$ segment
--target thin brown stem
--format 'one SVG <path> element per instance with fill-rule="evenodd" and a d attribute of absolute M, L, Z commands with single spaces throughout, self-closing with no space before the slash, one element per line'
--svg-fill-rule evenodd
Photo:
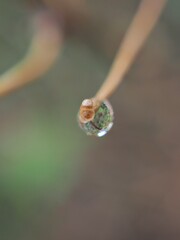
<path fill-rule="evenodd" d="M 34 36 L 30 47 L 26 55 L 22 61 L 0 76 L 0 96 L 4 96 L 29 83 L 37 79 L 41 76 L 48 71 L 59 55 L 59 51 L 62 45 L 63 36 L 62 32 L 54 19 L 47 13 L 42 12 L 35 16 L 34 21 Z"/>
<path fill-rule="evenodd" d="M 101 102 L 106 99 L 115 91 L 118 86 L 122 81 L 125 75 L 129 69 L 134 60 L 134 59 L 152 30 L 158 20 L 167 0 L 142 0 L 139 8 L 128 30 L 117 54 L 108 76 L 104 83 L 94 98 L 98 101 L 96 102 Z"/>

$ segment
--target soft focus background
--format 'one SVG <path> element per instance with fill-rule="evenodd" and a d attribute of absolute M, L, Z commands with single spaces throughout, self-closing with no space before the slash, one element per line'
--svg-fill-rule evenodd
<path fill-rule="evenodd" d="M 63 14 L 67 25 L 69 37 L 66 42 L 62 53 L 53 68 L 40 80 L 7 97 L 0 99 L 0 240 L 93 240 L 180 240 L 180 100 L 179 96 L 180 88 L 180 50 L 179 46 L 180 38 L 180 0 L 170 0 L 157 26 L 121 86 L 111 99 L 115 114 L 115 123 L 113 129 L 106 137 L 99 139 L 88 137 L 79 129 L 76 120 L 77 111 L 83 99 L 93 96 L 104 80 L 119 44 L 130 23 L 140 1 L 136 0 L 98 0 L 94 1 L 72 0 L 45 0 L 44 4 L 58 15 Z M 24 56 L 32 37 L 30 22 L 32 14 L 40 9 L 43 1 L 0 0 L 0 73 L 4 72 Z"/>

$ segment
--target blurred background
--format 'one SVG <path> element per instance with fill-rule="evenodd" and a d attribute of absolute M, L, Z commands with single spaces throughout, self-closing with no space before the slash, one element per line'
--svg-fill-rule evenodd
<path fill-rule="evenodd" d="M 0 240 L 56 240 L 60 239 L 67 240 L 153 240 L 180 240 L 180 127 L 180 101 L 179 97 L 180 87 L 180 50 L 179 46 L 180 38 L 180 0 L 170 0 L 160 20 L 121 86 L 111 98 L 115 114 L 115 120 L 114 127 L 108 135 L 102 138 L 87 137 L 79 128 L 76 120 L 77 112 L 82 100 L 93 96 L 99 88 L 108 72 L 116 51 L 136 11 L 140 0 L 47 0 L 43 1 L 9 0 L 0 0 L 0 70 L 1 74 L 16 63 L 24 56 L 31 41 L 32 35 L 30 24 L 30 20 L 33 14 L 42 8 L 47 8 L 65 22 L 68 37 L 62 52 L 59 56 L 58 60 L 45 76 L 28 86 L 6 97 L 0 99 Z"/>

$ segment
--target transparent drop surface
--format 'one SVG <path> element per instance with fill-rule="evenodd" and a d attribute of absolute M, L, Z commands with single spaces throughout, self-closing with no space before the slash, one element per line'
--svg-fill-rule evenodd
<path fill-rule="evenodd" d="M 113 125 L 114 116 L 113 112 L 112 107 L 108 101 L 107 100 L 103 102 L 102 102 L 100 106 L 96 112 L 93 120 L 90 121 L 85 123 L 79 122 L 79 124 L 83 131 L 88 135 L 97 136 L 97 137 L 101 137 L 105 135 L 109 132 Z"/>

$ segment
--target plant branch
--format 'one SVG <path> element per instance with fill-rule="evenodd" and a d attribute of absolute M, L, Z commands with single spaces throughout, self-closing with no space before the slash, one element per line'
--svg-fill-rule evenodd
<path fill-rule="evenodd" d="M 33 81 L 36 80 L 48 71 L 57 58 L 63 42 L 63 35 L 62 31 L 59 27 L 56 22 L 50 14 L 46 12 L 43 12 L 36 15 L 33 20 L 34 31 L 34 35 L 29 49 L 25 57 L 16 65 L 2 75 L 0 77 L 0 96 L 4 96 Z"/>
<path fill-rule="evenodd" d="M 122 81 L 125 75 L 129 69 L 139 51 L 142 47 L 159 18 L 164 6 L 165 6 L 166 0 L 142 0 L 138 10 L 127 32 L 118 52 L 115 59 L 108 76 L 104 83 L 96 95 L 95 98 L 97 102 L 101 102 L 106 99 L 115 91 L 118 86 Z"/>

